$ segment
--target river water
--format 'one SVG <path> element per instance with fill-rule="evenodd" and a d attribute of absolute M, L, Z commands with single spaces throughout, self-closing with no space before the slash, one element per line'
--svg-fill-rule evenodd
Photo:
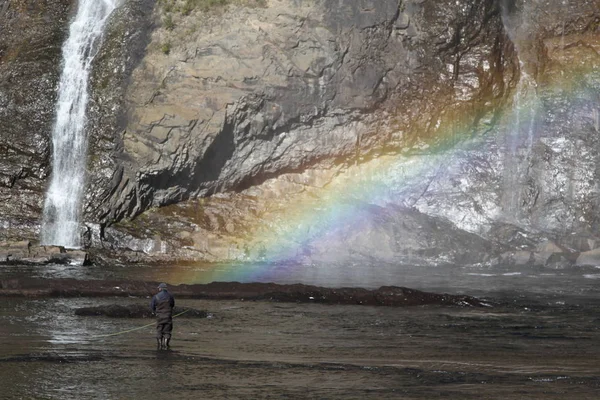
<path fill-rule="evenodd" d="M 176 399 L 504 399 L 600 399 L 600 297 L 598 269 L 530 270 L 454 268 L 429 270 L 426 279 L 422 270 L 405 271 L 402 285 L 456 293 L 476 294 L 494 304 L 487 308 L 424 306 L 402 308 L 235 301 L 178 300 L 178 305 L 210 311 L 210 319 L 176 318 L 171 351 L 156 351 L 153 326 L 113 336 L 101 336 L 126 331 L 153 322 L 143 319 L 74 316 L 77 307 L 108 304 L 148 304 L 149 298 L 2 298 L 0 305 L 0 399 L 144 399 L 158 396 Z M 0 269 L 0 279 L 12 276 L 78 277 L 83 279 L 129 277 L 130 269 L 104 269 L 51 266 L 46 268 L 13 266 Z M 134 267 L 137 279 L 157 278 L 161 268 Z"/>

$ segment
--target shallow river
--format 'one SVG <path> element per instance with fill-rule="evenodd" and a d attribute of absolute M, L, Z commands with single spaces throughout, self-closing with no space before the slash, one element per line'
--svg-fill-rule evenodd
<path fill-rule="evenodd" d="M 600 292 L 595 270 L 518 272 L 507 270 L 456 269 L 451 271 L 436 270 L 428 280 L 418 281 L 418 273 L 407 273 L 404 286 L 477 294 L 495 304 L 482 309 L 432 306 L 401 308 L 231 301 L 178 300 L 179 305 L 206 310 L 213 315 L 207 319 L 176 318 L 171 351 L 156 351 L 152 326 L 118 334 L 153 322 L 147 319 L 121 319 L 75 316 L 73 310 L 77 307 L 106 304 L 147 304 L 148 298 L 107 299 L 7 298 L 0 299 L 0 399 L 145 399 L 159 397 L 173 399 L 588 399 L 600 399 Z M 1 271 L 0 278 L 22 274 L 54 277 L 93 274 L 93 271 L 8 267 Z"/>

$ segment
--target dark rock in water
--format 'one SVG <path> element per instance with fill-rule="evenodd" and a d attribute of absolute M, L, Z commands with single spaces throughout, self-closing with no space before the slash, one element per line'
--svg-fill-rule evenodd
<path fill-rule="evenodd" d="M 472 296 L 460 295 L 438 294 L 400 287 L 388 286 L 384 286 L 375 291 L 375 296 L 379 304 L 388 306 L 409 305 L 438 304 L 444 305 L 475 306 L 473 307 L 489 306 L 489 305 Z"/>
<path fill-rule="evenodd" d="M 287 302 L 383 306 L 407 306 L 437 304 L 442 305 L 473 306 L 489 306 L 475 297 L 460 295 L 439 294 L 399 287 L 387 286 L 374 290 L 359 288 L 329 288 L 300 284 L 285 285 L 269 283 L 214 282 L 209 284 L 179 285 L 170 287 L 170 291 L 178 298 L 187 298 L 221 300 L 263 300 Z M 63 279 L 15 279 L 0 280 L 0 296 L 61 297 L 83 297 L 134 296 L 147 297 L 155 292 L 158 282 L 125 281 L 110 281 Z M 143 317 L 150 312 L 145 305 L 128 307 L 118 306 L 106 306 L 98 308 L 86 309 L 87 315 L 103 315 L 129 317 Z M 192 313 L 192 317 L 202 317 L 202 314 Z"/>
<path fill-rule="evenodd" d="M 151 318 L 153 316 L 147 305 L 122 305 L 112 304 L 110 305 L 92 307 L 83 307 L 75 310 L 75 315 L 84 316 L 105 316 L 113 318 Z M 205 318 L 210 315 L 205 311 L 187 308 L 175 307 L 173 313 L 175 315 L 182 314 L 178 317 L 185 318 Z"/>
<path fill-rule="evenodd" d="M 216 290 L 217 295 L 229 292 L 228 285 L 237 289 L 235 293 L 245 299 L 254 300 L 268 299 L 274 301 L 337 304 L 348 304 L 382 306 L 408 306 L 434 304 L 443 305 L 476 306 L 487 306 L 476 297 L 431 293 L 407 288 L 391 286 L 385 286 L 375 290 L 370 290 L 359 288 L 344 288 L 334 289 L 300 284 L 288 285 L 280 285 L 271 283 L 263 284 L 258 283 L 242 284 L 232 282 L 230 283 L 212 283 L 206 286 Z"/>
<path fill-rule="evenodd" d="M 103 360 L 103 358 L 99 355 L 56 354 L 48 353 L 33 353 L 29 354 L 26 354 L 0 358 L 0 362 L 4 363 L 19 362 L 32 362 L 37 363 L 41 362 L 56 363 L 77 363 Z"/>

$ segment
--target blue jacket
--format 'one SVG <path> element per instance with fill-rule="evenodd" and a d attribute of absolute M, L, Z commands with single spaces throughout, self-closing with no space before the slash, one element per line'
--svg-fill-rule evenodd
<path fill-rule="evenodd" d="M 150 305 L 152 312 L 158 315 L 167 316 L 172 316 L 172 312 L 175 305 L 174 297 L 165 289 L 164 289 L 152 297 Z"/>

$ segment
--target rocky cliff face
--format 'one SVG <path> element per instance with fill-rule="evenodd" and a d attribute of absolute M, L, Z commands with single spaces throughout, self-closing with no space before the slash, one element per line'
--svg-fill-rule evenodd
<path fill-rule="evenodd" d="M 40 1 L 17 0 L 0 2 L 0 240 L 34 237 L 39 230 L 39 220 L 46 180 L 50 172 L 49 157 L 50 135 L 56 96 L 55 90 L 60 73 L 61 47 L 67 31 L 71 0 L 50 0 Z"/>
<path fill-rule="evenodd" d="M 428 4 L 390 0 L 381 2 L 270 2 L 265 8 L 232 7 L 206 15 L 201 11 L 170 17 L 174 29 L 159 28 L 154 32 L 145 57 L 132 76 L 133 84 L 126 94 L 127 112 L 125 129 L 121 141 L 118 188 L 96 215 L 109 221 L 135 216 L 149 208 L 225 191 L 244 189 L 285 172 L 298 171 L 317 165 L 329 165 L 350 159 L 359 161 L 370 154 L 397 151 L 422 135 L 435 135 L 434 128 L 422 129 L 443 119 L 443 113 L 459 112 L 464 103 L 482 113 L 491 110 L 511 79 L 512 59 L 504 57 L 504 35 L 498 5 L 491 1 L 470 5 L 457 5 L 451 2 Z M 478 77 L 477 66 L 482 63 L 489 65 Z M 158 7 L 157 14 L 168 15 L 164 8 Z M 168 45 L 169 56 L 160 50 Z M 434 97 L 440 100 L 434 104 L 429 100 Z M 484 97 L 491 101 L 486 107 Z"/>
<path fill-rule="evenodd" d="M 96 63 L 90 119 L 89 187 L 85 205 L 88 245 L 133 260 L 298 260 L 302 262 L 345 262 L 360 260 L 418 264 L 496 262 L 514 262 L 565 265 L 575 262 L 578 253 L 596 249 L 598 97 L 598 1 L 569 1 L 550 6 L 543 2 L 375 0 L 357 1 L 240 1 L 221 8 L 188 7 L 194 2 L 127 0 L 113 19 Z M 28 215 L 33 222 L 41 200 L 39 193 L 48 167 L 38 180 L 34 212 L 15 209 L 9 220 Z M 47 160 L 47 136 L 35 143 L 46 143 L 36 156 Z M 14 187 L 6 194 L 13 199 L 23 192 Z M 35 224 L 19 233 L 35 233 Z"/>
<path fill-rule="evenodd" d="M 585 252 L 597 247 L 598 219 L 598 162 L 597 151 L 599 102 L 597 91 L 600 82 L 598 48 L 598 2 L 566 2 L 547 9 L 541 1 L 519 4 L 513 14 L 505 15 L 507 34 L 515 44 L 521 64 L 521 73 L 510 104 L 502 118 L 486 136 L 469 144 L 469 150 L 443 160 L 443 173 L 432 169 L 427 189 L 414 206 L 422 212 L 447 218 L 461 228 L 533 253 L 529 261 L 539 263 L 538 254 L 541 238 L 549 238 L 563 247 L 563 252 Z"/>
<path fill-rule="evenodd" d="M 170 24 L 154 31 L 144 59 L 133 73 L 131 85 L 126 95 L 127 117 L 116 158 L 122 161 L 108 184 L 108 175 L 97 186 L 111 188 L 99 194 L 109 200 L 97 201 L 96 217 L 108 222 L 134 216 L 150 208 L 221 193 L 253 188 L 269 199 L 271 190 L 255 189 L 262 183 L 277 187 L 271 180 L 285 174 L 284 183 L 306 169 L 323 181 L 331 179 L 331 173 L 381 155 L 416 149 L 423 143 L 436 146 L 439 126 L 451 124 L 456 129 L 475 129 L 483 119 L 494 120 L 518 74 L 511 43 L 506 40 L 499 5 L 492 1 L 471 4 L 382 1 L 374 2 L 269 2 L 265 7 L 231 7 L 206 14 L 196 10 L 190 15 L 170 14 L 161 6 L 155 12 Z M 168 248 L 154 242 L 153 236 L 184 238 L 192 254 L 182 255 L 216 260 L 264 254 L 269 244 L 257 240 L 252 221 L 236 221 L 228 210 L 235 206 L 240 214 L 250 213 L 257 205 L 237 198 L 218 202 L 221 210 L 212 211 L 208 205 L 205 219 L 182 222 L 187 228 L 177 232 L 163 232 L 156 223 L 149 238 L 128 245 L 137 249 Z M 285 212 L 287 200 L 282 199 L 275 214 Z M 415 213 L 401 207 L 398 217 Z M 291 201 L 301 188 L 290 188 Z M 423 241 L 418 250 L 422 251 L 431 243 Z M 112 230 L 105 237 L 121 237 Z M 260 205 L 260 213 L 270 212 Z M 224 228 L 227 238 L 220 238 Z M 401 243 L 392 252 L 401 250 Z"/>

